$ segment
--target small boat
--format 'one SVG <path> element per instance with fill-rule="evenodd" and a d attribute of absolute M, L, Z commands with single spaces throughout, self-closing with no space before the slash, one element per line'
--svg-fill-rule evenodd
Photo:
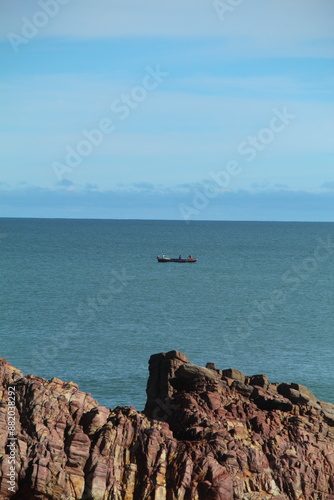
<path fill-rule="evenodd" d="M 184 263 L 194 263 L 198 260 L 197 258 L 193 258 L 190 254 L 187 258 L 182 258 L 180 255 L 179 258 L 170 258 L 164 255 L 162 257 L 158 256 L 157 257 L 158 262 L 162 262 L 163 263 L 167 262 Z"/>

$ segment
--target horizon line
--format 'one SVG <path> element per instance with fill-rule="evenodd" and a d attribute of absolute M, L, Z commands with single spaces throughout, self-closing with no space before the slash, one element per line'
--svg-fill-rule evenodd
<path fill-rule="evenodd" d="M 314 223 L 333 224 L 334 220 L 332 221 L 325 221 L 321 220 L 317 221 L 311 220 L 301 220 L 303 221 L 295 220 L 249 220 L 239 219 L 235 220 L 229 219 L 194 219 L 190 220 L 178 219 L 161 219 L 139 218 L 106 218 L 84 217 L 46 217 L 4 216 L 6 217 L 0 216 L 0 220 L 6 220 L 10 219 L 19 220 L 70 220 L 74 221 L 75 220 L 87 221 L 85 220 L 106 221 L 137 221 L 166 222 L 183 222 L 187 224 L 198 222 L 229 222 L 236 223 L 234 222 L 251 223 Z"/>

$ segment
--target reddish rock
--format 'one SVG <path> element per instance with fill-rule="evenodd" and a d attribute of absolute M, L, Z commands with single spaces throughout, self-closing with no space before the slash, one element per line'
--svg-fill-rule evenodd
<path fill-rule="evenodd" d="M 269 385 L 269 381 L 267 376 L 263 374 L 258 374 L 260 375 L 254 375 L 250 377 L 248 377 L 249 379 L 249 385 L 263 387 L 261 388 L 268 389 Z"/>
<path fill-rule="evenodd" d="M 277 393 L 281 394 L 290 400 L 293 404 L 315 406 L 319 409 L 318 402 L 317 398 L 315 397 L 313 393 L 304 386 L 300 384 L 290 383 L 292 384 L 282 383 L 277 386 Z"/>
<path fill-rule="evenodd" d="M 245 383 L 246 377 L 243 372 L 242 372 L 239 370 L 231 368 L 227 369 L 222 370 L 222 372 L 223 376 L 236 380 L 241 381 L 239 382 Z"/>
<path fill-rule="evenodd" d="M 269 391 L 267 391 L 257 386 L 253 392 L 252 391 L 251 398 L 259 408 L 263 410 L 271 410 L 292 411 L 292 405 L 290 400 L 276 393 Z"/>
<path fill-rule="evenodd" d="M 305 387 L 298 384 L 270 384 L 265 376 L 242 377 L 237 371 L 228 370 L 229 377 L 213 366 L 201 367 L 191 365 L 185 355 L 177 351 L 151 356 L 145 414 L 130 407 L 110 410 L 100 406 L 90 395 L 80 391 L 75 383 L 65 383 L 55 378 L 50 381 L 30 375 L 26 377 L 4 360 L 0 359 L 0 500 L 11 498 L 18 500 L 111 500 L 334 500 L 334 405 L 318 401 Z M 8 427 L 8 389 L 15 386 L 15 466 L 11 472 Z M 14 491 L 8 490 L 10 473 L 15 485 Z"/>
<path fill-rule="evenodd" d="M 171 352 L 155 354 L 150 357 L 149 364 L 150 377 L 149 377 L 147 385 L 147 398 L 145 410 L 146 415 L 156 418 L 161 418 L 169 413 L 170 409 L 166 409 L 166 402 L 173 394 L 175 390 L 169 382 L 170 379 L 174 378 L 175 372 L 179 367 L 186 363 L 190 363 L 188 357 L 179 351 L 169 351 Z"/>

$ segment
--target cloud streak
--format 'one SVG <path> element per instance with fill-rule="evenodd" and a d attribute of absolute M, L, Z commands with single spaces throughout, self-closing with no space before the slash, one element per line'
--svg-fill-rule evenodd
<path fill-rule="evenodd" d="M 250 50 L 256 46 L 262 52 L 274 51 L 278 54 L 295 55 L 305 53 L 307 48 L 310 55 L 321 55 L 327 58 L 330 54 L 328 46 L 321 44 L 321 40 L 332 38 L 333 3 L 329 0 L 295 0 L 294 2 L 278 0 L 255 0 L 251 2 L 242 2 L 221 20 L 213 1 L 198 0 L 195 7 L 192 0 L 185 0 L 181 3 L 175 0 L 165 3 L 148 0 L 141 5 L 134 0 L 123 0 L 120 4 L 106 0 L 97 0 L 93 3 L 88 0 L 58 0 L 61 8 L 55 17 L 39 30 L 38 37 L 58 37 L 74 39 L 94 39 L 135 36 L 142 37 L 152 36 L 159 37 L 203 37 L 222 36 L 229 37 L 235 51 L 238 40 L 247 40 L 247 44 L 243 43 L 243 51 L 248 44 Z M 36 12 L 45 10 L 42 6 L 47 0 L 29 3 L 23 0 L 6 1 L 2 14 L 3 19 L 0 36 L 4 40 L 8 39 L 8 31 L 22 33 L 23 18 L 32 20 Z M 308 40 L 317 40 L 317 44 L 312 47 L 304 46 Z"/>
<path fill-rule="evenodd" d="M 2 217 L 21 217 L 23 213 L 28 217 L 63 218 L 139 219 L 155 219 L 182 220 L 182 215 L 179 210 L 180 203 L 192 203 L 196 192 L 193 185 L 157 186 L 147 183 L 121 186 L 113 190 L 102 190 L 93 185 L 77 187 L 70 182 L 63 182 L 52 189 L 27 186 L 12 189 L 2 186 L 0 190 L 1 197 L 0 212 Z M 252 220 L 267 221 L 271 220 L 284 221 L 322 221 L 333 222 L 334 191 L 309 192 L 275 188 L 257 190 L 221 191 L 193 220 Z"/>

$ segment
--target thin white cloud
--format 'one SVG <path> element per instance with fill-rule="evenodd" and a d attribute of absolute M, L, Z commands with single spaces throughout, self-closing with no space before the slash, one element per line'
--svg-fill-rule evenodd
<path fill-rule="evenodd" d="M 333 37 L 332 23 L 334 11 L 333 0 L 267 0 L 244 1 L 223 16 L 219 16 L 220 10 L 215 8 L 215 0 L 190 0 L 162 2 L 151 0 L 139 3 L 135 0 L 123 0 L 119 2 L 107 0 L 70 0 L 67 4 L 59 6 L 59 12 L 50 18 L 46 25 L 39 29 L 36 37 L 62 37 L 74 39 L 151 36 L 174 37 L 227 37 L 226 53 L 254 55 L 264 54 L 289 55 L 303 55 L 329 57 L 333 52 L 333 44 L 328 43 Z M 43 0 L 28 3 L 24 0 L 4 0 L 2 4 L 0 38 L 8 40 L 8 32 L 21 33 L 24 25 L 23 17 L 32 21 L 37 12 L 42 10 Z M 309 45 L 310 41 L 317 42 Z"/>
<path fill-rule="evenodd" d="M 332 75 L 320 75 L 314 74 L 311 79 L 306 79 L 298 78 L 296 74 L 292 75 L 285 75 L 282 69 L 282 73 L 274 75 L 265 74 L 249 76 L 248 75 L 238 76 L 216 76 L 208 74 L 197 74 L 185 77 L 178 78 L 174 80 L 175 84 L 180 89 L 188 89 L 196 88 L 197 91 L 202 90 L 205 94 L 216 95 L 235 93 L 244 90 L 249 95 L 252 93 L 260 95 L 265 99 L 272 94 L 282 98 L 287 95 L 298 97 L 298 99 L 306 98 L 310 100 L 316 99 L 314 93 L 317 92 L 317 96 L 320 95 L 331 98 L 333 93 L 334 79 Z"/>

